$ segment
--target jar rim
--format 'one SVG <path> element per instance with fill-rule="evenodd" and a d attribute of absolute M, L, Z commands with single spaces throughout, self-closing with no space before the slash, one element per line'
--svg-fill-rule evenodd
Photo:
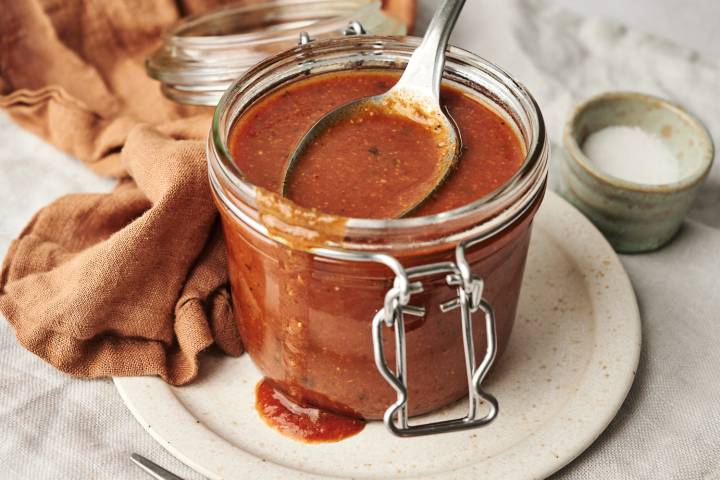
<path fill-rule="evenodd" d="M 445 74 L 467 69 L 475 69 L 482 74 L 502 83 L 515 98 L 528 119 L 529 129 L 526 144 L 526 156 L 519 170 L 499 188 L 487 195 L 457 208 L 426 216 L 391 219 L 346 218 L 345 226 L 348 236 L 362 232 L 362 236 L 383 236 L 391 232 L 409 235 L 435 225 L 470 222 L 469 228 L 459 227 L 458 235 L 444 237 L 444 241 L 460 241 L 468 236 L 475 237 L 502 229 L 524 212 L 543 191 L 548 167 L 548 141 L 543 117 L 538 104 L 525 87 L 497 66 L 466 50 L 451 45 L 447 51 Z M 346 50 L 366 48 L 375 55 L 384 48 L 403 48 L 411 53 L 421 40 L 416 37 L 387 37 L 363 35 L 315 41 L 280 53 L 258 64 L 230 86 L 216 107 L 208 142 L 208 158 L 211 182 L 216 193 L 225 185 L 230 185 L 236 197 L 255 202 L 263 189 L 247 181 L 233 160 L 221 131 L 224 117 L 231 113 L 233 123 L 243 110 L 234 108 L 241 95 L 257 95 L 246 108 L 266 92 L 253 91 L 250 85 L 278 64 L 289 63 L 299 65 L 313 55 L 340 55 Z M 284 199 L 299 211 L 317 213 Z M 343 242 L 342 248 L 363 248 L 359 244 Z M 481 218 L 484 211 L 486 221 L 481 226 L 471 220 Z M 290 77 L 300 76 L 296 70 Z M 512 197 L 515 202 L 507 202 Z"/>

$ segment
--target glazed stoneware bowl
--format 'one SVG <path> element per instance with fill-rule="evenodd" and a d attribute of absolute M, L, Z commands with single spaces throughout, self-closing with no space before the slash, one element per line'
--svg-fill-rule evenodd
<path fill-rule="evenodd" d="M 616 251 L 628 253 L 654 250 L 669 242 L 677 232 L 713 162 L 714 148 L 710 135 L 700 121 L 679 106 L 657 97 L 631 92 L 604 93 L 592 98 L 576 107 L 566 124 L 563 140 L 565 149 L 564 162 L 561 168 L 562 194 L 591 220 L 604 234 Z M 610 126 L 629 126 L 638 127 L 661 138 L 679 162 L 680 174 L 678 182 L 656 185 L 636 183 L 614 177 L 598 169 L 583 153 L 582 146 L 586 138 L 594 132 Z M 628 157 L 627 163 L 636 160 Z"/>

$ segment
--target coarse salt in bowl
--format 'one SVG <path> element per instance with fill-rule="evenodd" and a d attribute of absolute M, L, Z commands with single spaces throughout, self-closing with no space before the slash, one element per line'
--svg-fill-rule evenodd
<path fill-rule="evenodd" d="M 677 232 L 712 164 L 714 149 L 710 136 L 702 123 L 680 106 L 653 96 L 630 92 L 611 92 L 594 97 L 576 107 L 565 126 L 564 139 L 565 153 L 562 168 L 562 185 L 561 194 L 586 215 L 602 232 L 617 251 L 628 253 L 654 250 L 668 243 Z"/>
<path fill-rule="evenodd" d="M 678 159 L 660 137 L 637 126 L 610 126 L 592 133 L 586 138 L 581 147 L 583 152 L 595 167 L 611 176 L 631 182 L 649 185 L 658 185 L 678 182 L 681 178 L 680 163 Z"/>

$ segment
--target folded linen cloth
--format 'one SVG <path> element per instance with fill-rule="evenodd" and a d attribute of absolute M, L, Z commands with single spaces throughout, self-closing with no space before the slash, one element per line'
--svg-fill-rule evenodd
<path fill-rule="evenodd" d="M 234 324 L 227 287 L 224 247 L 208 185 L 204 145 L 212 110 L 180 106 L 163 98 L 157 84 L 145 76 L 143 59 L 165 30 L 183 14 L 203 6 L 196 0 L 181 9 L 173 0 L 112 2 L 89 0 L 62 3 L 46 0 L 5 3 L 0 20 L 0 104 L 18 123 L 85 162 L 94 172 L 119 178 L 117 186 L 110 194 L 79 194 L 65 196 L 38 212 L 8 250 L 0 276 L 0 309 L 15 329 L 19 341 L 28 349 L 66 373 L 82 376 L 135 375 L 157 374 L 171 384 L 182 384 L 194 379 L 198 370 L 197 354 L 214 343 L 229 355 L 240 355 L 242 347 Z"/>

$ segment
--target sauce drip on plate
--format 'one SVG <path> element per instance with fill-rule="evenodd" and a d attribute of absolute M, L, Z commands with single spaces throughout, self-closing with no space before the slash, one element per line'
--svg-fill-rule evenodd
<path fill-rule="evenodd" d="M 256 408 L 261 417 L 267 424 L 281 433 L 294 439 L 310 443 L 336 442 L 357 434 L 364 428 L 365 424 L 362 420 L 343 416 L 321 410 L 316 408 L 299 405 L 273 386 L 267 379 L 263 379 L 256 387 Z"/>

